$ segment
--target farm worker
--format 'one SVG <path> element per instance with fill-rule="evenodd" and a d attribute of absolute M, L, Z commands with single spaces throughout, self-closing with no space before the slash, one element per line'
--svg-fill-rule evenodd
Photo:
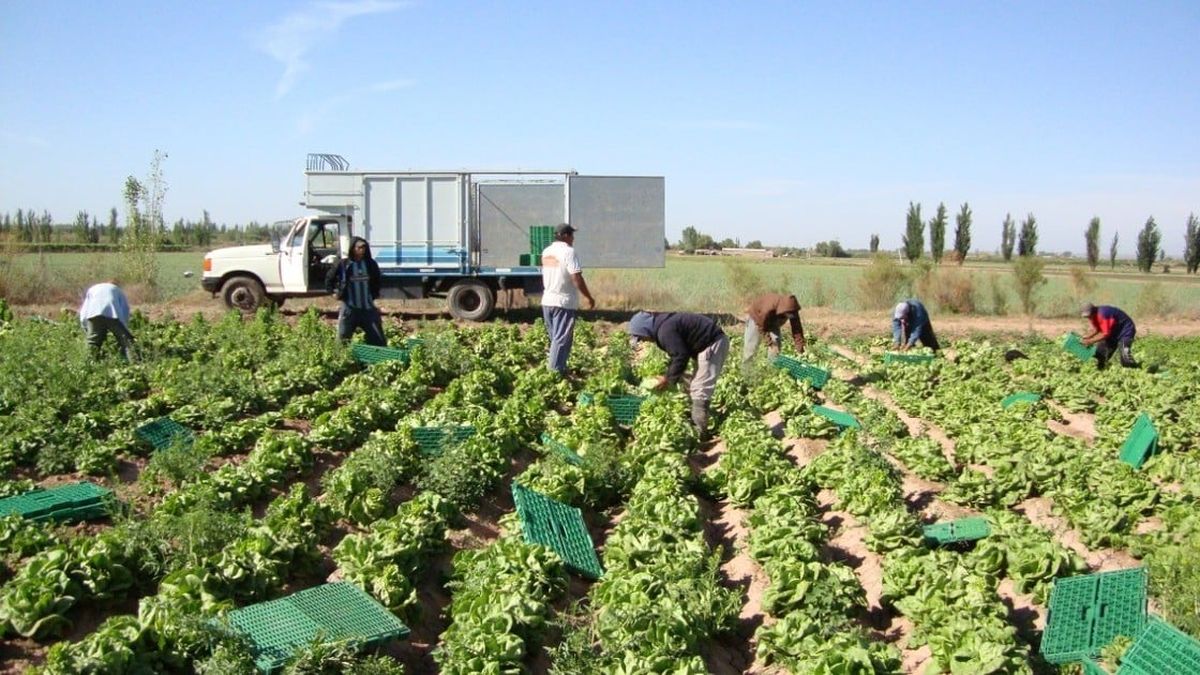
<path fill-rule="evenodd" d="M 702 440 L 706 440 L 709 414 L 709 404 L 718 378 L 723 368 L 729 349 L 729 339 L 716 322 L 706 316 L 690 313 L 654 313 L 639 310 L 631 319 L 628 330 L 633 344 L 642 341 L 653 342 L 671 357 L 665 375 L 660 376 L 653 390 L 660 391 L 684 378 L 684 371 L 690 360 L 695 359 L 697 363 L 696 369 L 690 380 L 691 418 Z"/>
<path fill-rule="evenodd" d="M 548 367 L 559 374 L 565 375 L 573 341 L 573 335 L 580 294 L 587 300 L 589 310 L 595 307 L 595 303 L 582 274 L 580 263 L 573 246 L 575 228 L 565 222 L 555 227 L 555 240 L 541 252 L 543 287 L 542 303 L 543 316 L 550 339 Z"/>
<path fill-rule="evenodd" d="M 101 347 L 110 332 L 115 336 L 125 361 L 130 361 L 133 344 L 133 337 L 128 328 L 130 309 L 126 295 L 119 286 L 111 282 L 102 282 L 88 288 L 78 313 L 79 319 L 86 335 L 86 342 L 93 356 L 98 356 Z"/>
<path fill-rule="evenodd" d="M 909 349 L 919 340 L 924 346 L 936 351 L 940 346 L 934 334 L 927 310 L 921 302 L 915 299 L 908 299 L 894 306 L 892 326 L 893 336 L 893 346 L 898 348 L 902 351 Z"/>
<path fill-rule="evenodd" d="M 1099 369 L 1104 369 L 1115 351 L 1119 354 L 1121 365 L 1130 368 L 1139 367 L 1131 353 L 1131 347 L 1136 335 L 1136 326 L 1132 319 L 1119 308 L 1105 305 L 1097 306 L 1086 302 L 1081 308 L 1081 317 L 1089 319 L 1094 331 L 1082 339 L 1084 346 L 1096 345 L 1095 357 Z"/>
<path fill-rule="evenodd" d="M 744 336 L 743 369 L 752 359 L 764 334 L 767 340 L 768 354 L 773 358 L 779 354 L 781 340 L 781 328 L 785 323 L 789 323 L 796 352 L 803 353 L 806 345 L 803 328 L 799 316 L 800 306 L 795 296 L 775 293 L 766 293 L 754 299 L 749 307 Z"/>
<path fill-rule="evenodd" d="M 365 343 L 376 346 L 386 346 L 381 315 L 374 302 L 380 296 L 381 276 L 379 266 L 373 258 L 367 241 L 361 237 L 352 237 L 350 245 L 350 255 L 330 270 L 326 278 L 326 290 L 334 293 L 342 303 L 338 321 L 338 338 L 347 343 L 359 327 L 364 331 Z"/>

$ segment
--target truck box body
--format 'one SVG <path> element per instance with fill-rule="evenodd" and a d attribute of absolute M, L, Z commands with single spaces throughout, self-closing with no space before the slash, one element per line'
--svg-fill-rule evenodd
<path fill-rule="evenodd" d="M 665 204 L 664 182 L 661 177 L 579 176 L 569 172 L 510 175 L 461 173 L 307 171 L 305 203 L 310 208 L 326 213 L 351 216 L 355 234 L 367 239 L 382 270 L 396 273 L 458 270 L 465 274 L 538 274 L 539 260 L 522 267 L 521 255 L 529 252 L 529 227 L 567 222 L 578 228 L 575 245 L 582 261 L 590 268 L 662 267 L 664 263 Z"/>

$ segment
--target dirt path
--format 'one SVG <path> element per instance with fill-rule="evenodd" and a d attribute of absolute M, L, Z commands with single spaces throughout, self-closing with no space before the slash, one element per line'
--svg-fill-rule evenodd
<path fill-rule="evenodd" d="M 953 465 L 957 464 L 955 452 L 955 442 L 948 434 L 937 425 L 922 418 L 911 415 L 897 403 L 893 397 L 887 392 L 872 386 L 866 386 L 861 389 L 864 396 L 875 400 L 883 405 L 899 417 L 909 430 L 911 436 L 925 435 L 939 443 L 947 460 Z"/>
<path fill-rule="evenodd" d="M 734 635 L 722 636 L 704 645 L 701 652 L 709 672 L 719 675 L 732 675 L 747 672 L 754 662 L 754 648 L 751 638 L 766 618 L 762 610 L 762 596 L 767 584 L 767 577 L 747 553 L 748 531 L 744 524 L 744 511 L 724 500 L 713 502 L 703 497 L 698 497 L 706 540 L 711 548 L 723 548 L 723 557 L 720 569 L 721 586 L 735 590 L 742 595 L 743 603 Z"/>
<path fill-rule="evenodd" d="M 1076 530 L 1072 529 L 1066 520 L 1053 514 L 1053 500 L 1048 497 L 1032 497 L 1013 507 L 1013 511 L 1022 514 L 1032 523 L 1050 531 L 1060 543 L 1079 554 L 1096 573 L 1140 566 L 1142 562 L 1126 551 L 1106 548 L 1091 550 L 1083 543 L 1081 534 Z"/>
<path fill-rule="evenodd" d="M 1095 442 L 1097 435 L 1095 428 L 1095 415 L 1090 413 L 1072 413 L 1053 400 L 1047 400 L 1047 405 L 1064 421 L 1060 422 L 1052 419 L 1047 421 L 1047 426 L 1055 433 L 1076 438 L 1090 444 Z"/>

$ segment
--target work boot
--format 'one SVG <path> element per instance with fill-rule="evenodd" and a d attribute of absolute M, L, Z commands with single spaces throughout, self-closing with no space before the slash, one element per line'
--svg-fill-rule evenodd
<path fill-rule="evenodd" d="M 1122 366 L 1128 368 L 1138 368 L 1139 364 L 1133 359 L 1131 351 L 1131 345 L 1127 344 L 1123 344 L 1120 346 L 1119 353 L 1120 361 Z"/>
<path fill-rule="evenodd" d="M 701 401 L 697 400 L 692 402 L 691 415 L 691 419 L 697 430 L 700 442 L 704 442 L 708 440 L 708 432 L 709 406 L 708 401 Z"/>

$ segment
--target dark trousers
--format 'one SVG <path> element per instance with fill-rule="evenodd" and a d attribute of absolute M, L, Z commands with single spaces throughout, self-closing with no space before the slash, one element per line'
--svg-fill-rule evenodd
<path fill-rule="evenodd" d="M 1095 357 L 1099 369 L 1106 368 L 1113 354 L 1118 354 L 1121 365 L 1127 368 L 1137 368 L 1139 364 L 1132 358 L 1131 346 L 1135 336 L 1126 334 L 1113 339 L 1109 339 L 1096 343 Z"/>
<path fill-rule="evenodd" d="M 113 334 L 118 343 L 122 356 L 129 362 L 133 356 L 133 337 L 125 325 L 118 320 L 103 316 L 97 316 L 87 319 L 85 327 L 86 342 L 94 356 L 97 356 L 109 333 Z"/>
<path fill-rule="evenodd" d="M 931 324 L 927 323 L 920 331 L 918 339 L 924 347 L 928 347 L 932 350 L 936 351 L 940 349 L 940 345 L 935 335 Z"/>
<path fill-rule="evenodd" d="M 338 326 L 338 338 L 345 342 L 349 341 L 357 329 L 361 328 L 364 333 L 366 343 L 375 346 L 386 346 L 381 316 L 378 308 L 358 309 L 343 305 L 339 313 Z"/>

